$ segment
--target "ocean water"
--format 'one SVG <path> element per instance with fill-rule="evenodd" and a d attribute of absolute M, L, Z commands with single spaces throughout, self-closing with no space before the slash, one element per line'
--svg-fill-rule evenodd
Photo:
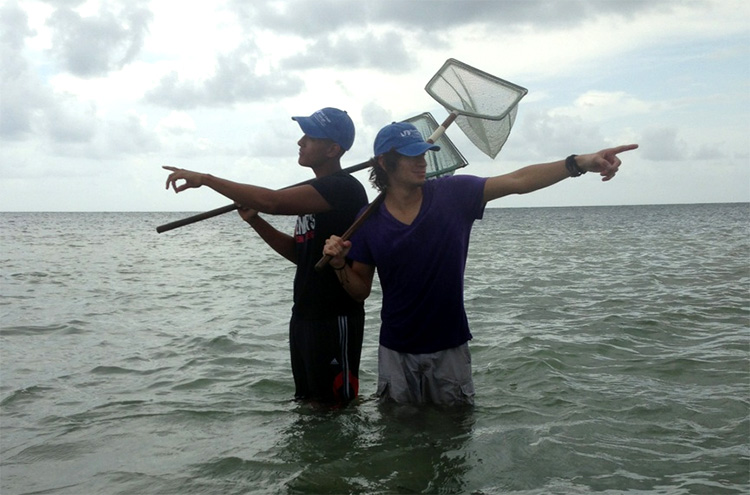
<path fill-rule="evenodd" d="M 287 344 L 293 266 L 273 254 L 234 213 L 159 235 L 154 227 L 187 215 L 176 213 L 0 213 L 0 494 L 283 494 L 356 493 L 587 494 L 750 494 L 750 204 L 571 208 L 490 209 L 474 229 L 466 279 L 466 301 L 471 326 L 476 406 L 469 410 L 379 406 L 375 400 L 379 291 L 368 300 L 360 399 L 343 410 L 294 403 Z M 291 218 L 273 218 L 280 228 L 292 231 Z"/>

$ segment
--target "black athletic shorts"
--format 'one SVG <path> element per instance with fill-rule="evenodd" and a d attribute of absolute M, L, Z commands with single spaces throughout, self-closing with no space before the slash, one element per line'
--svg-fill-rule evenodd
<path fill-rule="evenodd" d="M 295 385 L 295 399 L 331 402 L 347 402 L 357 397 L 359 386 L 359 369 L 364 327 L 364 312 L 354 315 L 333 317 L 328 319 L 312 320 L 304 320 L 293 315 L 290 324 L 290 342 L 291 362 Z"/>

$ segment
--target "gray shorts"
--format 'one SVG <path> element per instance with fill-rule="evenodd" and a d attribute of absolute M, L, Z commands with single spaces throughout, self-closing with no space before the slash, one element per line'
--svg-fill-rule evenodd
<path fill-rule="evenodd" d="M 400 403 L 428 403 L 444 405 L 456 405 L 463 404 L 474 405 L 474 389 L 471 370 L 471 357 L 467 342 L 457 347 L 429 354 L 411 354 L 394 351 L 381 345 L 378 352 L 378 369 L 379 373 L 377 395 L 382 402 L 390 400 Z"/>

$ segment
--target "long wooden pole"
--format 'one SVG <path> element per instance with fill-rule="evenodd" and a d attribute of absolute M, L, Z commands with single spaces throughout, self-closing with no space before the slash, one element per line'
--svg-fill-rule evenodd
<path fill-rule="evenodd" d="M 238 205 L 234 203 L 218 208 L 188 217 L 165 224 L 161 225 L 156 228 L 157 233 L 161 233 L 194 223 L 214 217 L 238 209 Z M 371 163 L 368 161 L 342 169 L 343 172 L 350 174 L 368 167 Z M 311 183 L 315 180 L 314 178 L 283 188 L 287 189 Z"/>

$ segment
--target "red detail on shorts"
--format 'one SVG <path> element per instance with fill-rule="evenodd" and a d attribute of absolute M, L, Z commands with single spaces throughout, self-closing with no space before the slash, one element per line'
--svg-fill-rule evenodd
<path fill-rule="evenodd" d="M 336 401 L 345 401 L 354 399 L 358 394 L 359 383 L 358 382 L 358 378 L 353 375 L 350 370 L 348 372 L 349 384 L 349 390 L 345 390 L 344 375 L 343 371 L 334 377 L 333 390 L 334 397 Z"/>

